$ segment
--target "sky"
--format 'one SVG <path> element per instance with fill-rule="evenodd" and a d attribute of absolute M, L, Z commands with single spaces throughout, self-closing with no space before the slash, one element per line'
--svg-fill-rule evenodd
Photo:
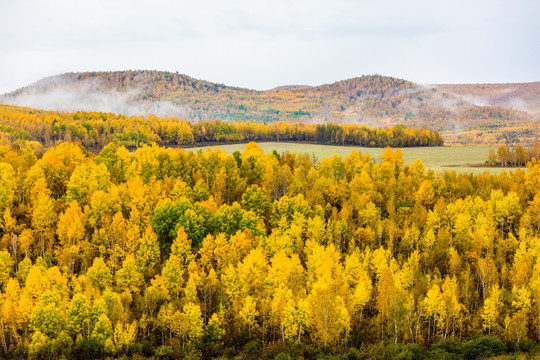
<path fill-rule="evenodd" d="M 44 77 L 67 72 L 133 70 L 139 69 L 175 71 L 197 78 L 228 85 L 262 90 L 289 84 L 317 85 L 368 74 L 379 74 L 397 77 L 423 84 L 446 83 L 479 83 L 540 81 L 540 0 L 455 0 L 449 1 L 427 0 L 202 0 L 185 1 L 181 0 L 0 0 L 0 94 L 28 85 Z"/>

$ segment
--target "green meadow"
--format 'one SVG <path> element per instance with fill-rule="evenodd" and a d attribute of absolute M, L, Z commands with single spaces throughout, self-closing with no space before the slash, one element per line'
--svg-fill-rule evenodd
<path fill-rule="evenodd" d="M 490 147 L 459 147 L 443 146 L 441 147 L 418 147 L 402 148 L 406 165 L 417 159 L 421 160 L 427 168 L 442 172 L 446 170 L 454 170 L 458 172 L 473 173 L 477 174 L 486 171 L 498 173 L 504 170 L 500 168 L 491 168 L 486 166 L 482 166 L 488 158 Z M 257 145 L 266 153 L 271 152 L 275 150 L 279 153 L 287 152 L 307 153 L 313 155 L 319 160 L 325 157 L 330 157 L 335 154 L 345 158 L 351 151 L 356 150 L 362 154 L 370 154 L 375 161 L 380 161 L 380 157 L 384 149 L 380 148 L 371 148 L 355 146 L 343 146 L 323 145 L 304 143 L 262 142 Z M 245 144 L 218 145 L 218 147 L 226 153 L 231 154 L 236 151 L 243 151 Z M 206 147 L 194 147 L 185 149 L 195 151 L 201 149 L 206 149 Z M 509 171 L 512 169 L 506 168 L 505 171 Z"/>

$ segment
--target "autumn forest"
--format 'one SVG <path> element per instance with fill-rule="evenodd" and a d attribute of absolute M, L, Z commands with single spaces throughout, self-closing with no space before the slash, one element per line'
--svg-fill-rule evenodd
<path fill-rule="evenodd" d="M 297 122 L 277 122 L 269 124 L 246 122 L 230 122 L 217 120 L 194 123 L 174 117 L 160 118 L 151 115 L 146 117 L 136 116 L 130 117 L 111 113 L 93 112 L 78 112 L 72 113 L 38 110 L 0 104 L 0 140 L 7 144 L 21 140 L 27 140 L 37 142 L 47 147 L 59 141 L 82 143 L 87 150 L 96 152 L 111 142 L 131 148 L 153 143 L 166 146 L 184 146 L 196 144 L 207 144 L 258 141 L 284 141 L 307 142 L 323 144 L 356 145 L 371 147 L 397 146 L 401 147 L 414 146 L 442 146 L 444 142 L 439 132 L 410 126 L 398 125 L 381 128 L 357 124 L 339 125 L 334 123 L 320 124 L 308 124 Z"/>
<path fill-rule="evenodd" d="M 356 125 L 265 124 L 214 122 L 189 123 L 170 118 L 139 118 L 103 113 L 58 113 L 0 105 L 0 357 L 10 359 L 54 359 L 131 358 L 145 359 L 276 358 L 473 359 L 507 354 L 522 355 L 537 353 L 540 336 L 540 194 L 540 165 L 531 154 L 525 170 L 475 175 L 427 170 L 420 160 L 405 165 L 401 151 L 387 146 L 379 160 L 353 151 L 349 156 L 318 159 L 306 154 L 263 152 L 254 141 L 245 145 L 245 151 L 228 155 L 218 148 L 192 153 L 177 147 L 184 144 L 204 144 L 271 139 L 376 146 L 440 145 L 443 141 L 437 132 L 398 125 L 382 129 Z"/>

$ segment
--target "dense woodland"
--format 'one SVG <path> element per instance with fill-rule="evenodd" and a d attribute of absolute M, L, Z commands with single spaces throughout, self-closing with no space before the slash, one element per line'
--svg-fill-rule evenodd
<path fill-rule="evenodd" d="M 303 141 L 323 144 L 356 145 L 374 147 L 397 146 L 401 147 L 412 146 L 443 146 L 443 140 L 438 132 L 422 128 L 406 127 L 401 125 L 378 128 L 355 124 L 339 125 L 333 123 L 325 124 L 311 124 L 278 122 L 266 125 L 261 123 L 214 121 L 202 121 L 195 123 L 180 121 L 176 118 L 159 118 L 154 116 L 142 117 L 129 117 L 110 113 L 84 112 L 69 113 L 37 110 L 6 105 L 0 105 L 0 142 L 11 143 L 18 140 L 30 140 L 37 141 L 47 147 L 59 142 L 80 142 L 89 150 L 96 152 L 111 142 L 130 147 L 137 147 L 142 145 L 155 143 L 167 146 L 183 146 L 201 143 L 206 144 L 236 142 L 263 141 Z"/>
<path fill-rule="evenodd" d="M 146 145 L 131 152 L 111 142 L 95 155 L 80 144 L 62 143 L 39 152 L 35 142 L 18 141 L 16 145 L 0 145 L 0 358 L 36 359 L 121 357 L 140 358 L 315 358 L 319 357 L 370 358 L 470 358 L 511 353 L 533 353 L 540 339 L 540 195 L 540 164 L 533 160 L 526 171 L 473 175 L 427 171 L 419 160 L 405 165 L 400 150 L 385 149 L 380 160 L 354 151 L 346 158 L 335 156 L 316 162 L 310 155 L 265 153 L 254 143 L 246 144 L 244 152 L 227 155 L 218 149 L 196 152 Z M 45 120 L 34 126 L 47 128 Z"/>
<path fill-rule="evenodd" d="M 0 102 L 24 104 L 25 95 L 30 100 L 27 106 L 35 106 L 41 95 L 45 99 L 65 96 L 65 93 L 78 94 L 79 102 L 74 108 L 64 110 L 94 109 L 104 103 L 110 104 L 123 103 L 122 108 L 103 110 L 117 113 L 132 109 L 146 109 L 150 107 L 163 116 L 173 115 L 191 121 L 209 120 L 244 121 L 255 123 L 295 122 L 313 123 L 361 123 L 377 127 L 401 124 L 443 131 L 448 144 L 476 144 L 491 145 L 529 143 L 535 136 L 533 123 L 538 120 L 538 116 L 520 110 L 495 106 L 476 106 L 460 97 L 445 92 L 444 87 L 426 87 L 405 80 L 378 75 L 358 77 L 318 86 L 288 87 L 265 91 L 258 91 L 228 86 L 195 79 L 183 74 L 155 71 L 119 71 L 107 72 L 68 73 L 45 79 L 0 98 Z M 512 99 L 511 104 L 540 102 L 537 87 Z M 62 104 L 68 105 L 73 101 L 73 95 Z M 89 99 L 97 100 L 88 104 Z M 97 94 L 102 94 L 103 102 Z M 481 101 L 481 97 L 471 97 Z"/>

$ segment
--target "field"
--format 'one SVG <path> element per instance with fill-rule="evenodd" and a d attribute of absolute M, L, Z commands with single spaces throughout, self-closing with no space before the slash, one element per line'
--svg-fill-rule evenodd
<path fill-rule="evenodd" d="M 501 168 L 479 167 L 478 164 L 483 164 L 487 160 L 490 148 L 488 147 L 422 147 L 402 148 L 406 165 L 419 158 L 427 168 L 442 172 L 448 169 L 463 172 L 481 173 L 485 171 L 496 173 L 503 171 Z M 262 142 L 258 144 L 266 153 L 275 150 L 279 153 L 286 152 L 308 153 L 313 155 L 319 160 L 325 157 L 329 157 L 335 154 L 346 157 L 354 148 L 362 154 L 370 154 L 375 161 L 379 161 L 383 150 L 382 148 L 372 148 L 353 146 L 338 146 L 296 143 L 266 142 Z M 236 151 L 242 151 L 244 148 L 244 144 L 220 145 L 220 149 L 230 154 Z M 202 147 L 186 148 L 186 150 L 196 151 Z"/>

